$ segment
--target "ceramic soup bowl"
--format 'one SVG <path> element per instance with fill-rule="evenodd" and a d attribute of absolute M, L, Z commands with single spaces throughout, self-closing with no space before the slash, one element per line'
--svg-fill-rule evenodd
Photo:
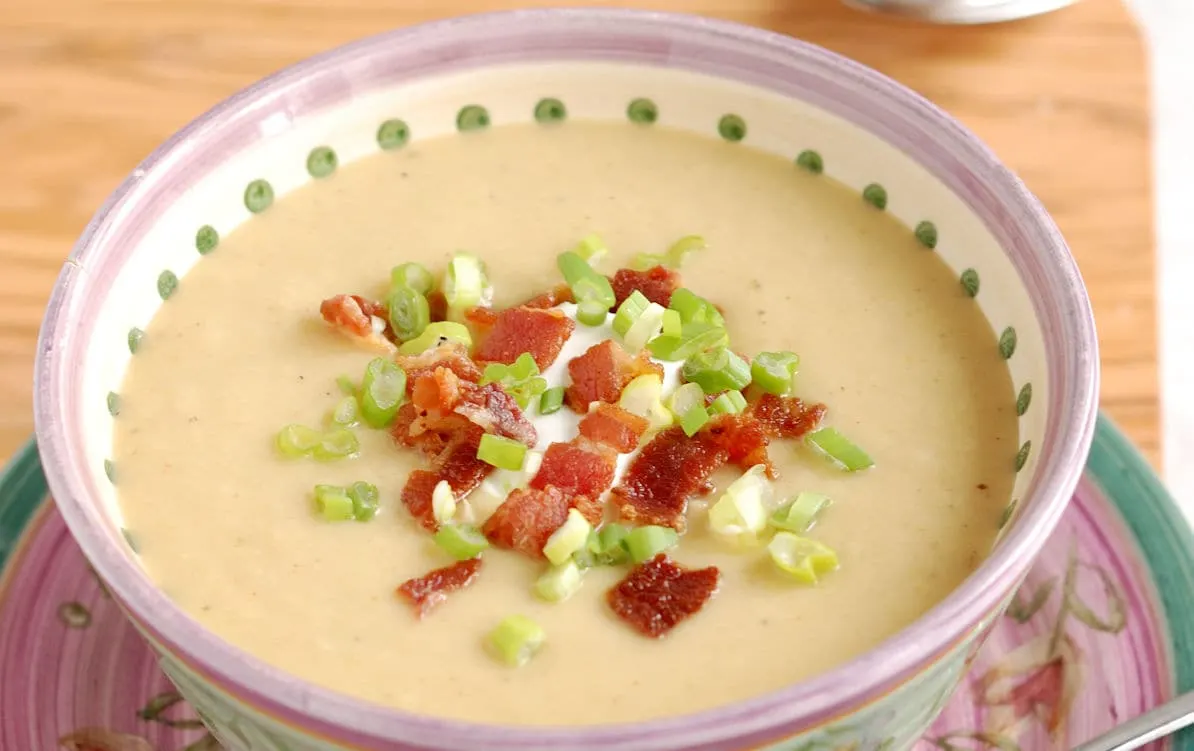
<path fill-rule="evenodd" d="M 870 70 L 811 45 L 765 31 L 691 17 L 627 11 L 546 10 L 475 16 L 405 29 L 350 45 L 282 71 L 217 106 L 165 143 L 132 173 L 92 220 L 62 270 L 42 329 L 36 377 L 37 432 L 41 454 L 57 504 L 86 555 L 139 630 L 160 655 L 162 667 L 227 748 L 237 751 L 325 751 L 331 749 L 565 749 L 902 748 L 911 744 L 936 716 L 1060 516 L 1083 467 L 1096 416 L 1097 351 L 1090 309 L 1077 269 L 1055 226 L 1025 187 L 970 133 L 921 97 Z M 367 704 L 299 680 L 222 641 L 182 612 L 145 574 L 122 534 L 111 463 L 112 419 L 123 372 L 154 312 L 223 236 L 290 191 L 342 164 L 419 139 L 501 124 L 567 117 L 657 123 L 749 144 L 833 177 L 905 222 L 928 252 L 939 253 L 999 334 L 998 347 L 1014 378 L 1021 444 L 1008 448 L 1007 463 L 1019 473 L 993 554 L 959 589 L 911 626 L 876 648 L 817 678 L 741 703 L 702 713 L 633 724 L 575 728 L 515 728 L 446 721 Z"/>

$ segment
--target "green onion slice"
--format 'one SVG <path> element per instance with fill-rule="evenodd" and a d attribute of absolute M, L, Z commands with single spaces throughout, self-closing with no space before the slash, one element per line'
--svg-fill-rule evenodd
<path fill-rule="evenodd" d="M 631 529 L 625 537 L 625 545 L 631 559 L 635 563 L 641 563 L 654 558 L 657 554 L 669 550 L 678 543 L 679 535 L 675 530 L 669 527 L 650 525 Z"/>
<path fill-rule="evenodd" d="M 396 363 L 383 358 L 375 358 L 367 365 L 361 386 L 360 401 L 361 414 L 366 424 L 374 428 L 384 428 L 392 421 L 399 407 L 405 399 L 406 381 L 406 374 Z"/>
<path fill-rule="evenodd" d="M 317 510 L 327 521 L 346 521 L 354 518 L 354 504 L 344 487 L 322 484 L 314 486 L 314 497 Z"/>
<path fill-rule="evenodd" d="M 465 309 L 482 304 L 488 283 L 486 270 L 481 260 L 475 256 L 465 253 L 458 253 L 451 258 L 446 271 L 442 288 L 448 307 L 450 317 L 458 319 Z"/>
<path fill-rule="evenodd" d="M 456 515 L 457 505 L 454 493 L 449 483 L 445 480 L 440 480 L 433 489 L 432 500 L 433 519 L 439 524 L 446 524 Z"/>
<path fill-rule="evenodd" d="M 788 351 L 762 352 L 755 356 L 751 363 L 751 374 L 752 382 L 766 392 L 778 395 L 786 395 L 791 391 L 793 379 L 798 369 L 800 360 L 795 353 Z"/>
<path fill-rule="evenodd" d="M 666 254 L 667 264 L 673 268 L 680 268 L 691 253 L 708 248 L 705 239 L 698 235 L 690 235 L 681 238 L 670 246 Z"/>
<path fill-rule="evenodd" d="M 648 270 L 657 266 L 666 266 L 670 265 L 670 259 L 666 256 L 656 254 L 638 253 L 633 256 L 630 263 L 632 269 L 639 271 L 643 271 Z"/>
<path fill-rule="evenodd" d="M 724 327 L 725 323 L 723 316 L 712 303 L 686 288 L 679 288 L 674 291 L 669 302 L 669 308 L 678 312 L 682 319 L 683 323 L 701 323 Z"/>
<path fill-rule="evenodd" d="M 661 336 L 681 337 L 682 333 L 682 326 L 683 322 L 680 314 L 676 311 L 668 308 L 664 313 L 662 323 Z"/>
<path fill-rule="evenodd" d="M 330 422 L 334 425 L 349 427 L 356 425 L 358 421 L 359 411 L 357 399 L 353 396 L 344 396 L 336 405 L 333 409 L 330 415 Z"/>
<path fill-rule="evenodd" d="M 655 358 L 667 361 L 679 361 L 703 351 L 727 346 L 729 341 L 725 327 L 707 323 L 693 322 L 682 324 L 681 336 L 662 335 L 648 342 L 647 348 Z"/>
<path fill-rule="evenodd" d="M 540 415 L 550 415 L 560 410 L 563 404 L 566 390 L 564 386 L 557 386 L 546 389 L 540 398 L 539 411 Z"/>
<path fill-rule="evenodd" d="M 643 314 L 651 303 L 640 291 L 634 290 L 623 302 L 618 308 L 612 324 L 614 331 L 620 336 L 625 336 L 632 326 Z"/>
<path fill-rule="evenodd" d="M 502 663 L 512 667 L 520 667 L 526 664 L 543 645 L 546 639 L 546 633 L 536 622 L 522 615 L 514 615 L 504 618 L 488 636 L 487 643 L 491 654 Z"/>
<path fill-rule="evenodd" d="M 468 329 L 462 324 L 450 321 L 442 321 L 429 324 L 419 336 L 400 345 L 399 354 L 408 355 L 418 354 L 436 347 L 443 343 L 453 342 L 463 345 L 466 349 L 471 347 L 472 343 L 471 335 Z"/>
<path fill-rule="evenodd" d="M 371 520 L 377 514 L 379 503 L 379 492 L 377 487 L 369 482 L 358 481 L 347 487 L 347 494 L 352 501 L 353 515 L 356 521 L 365 522 Z"/>
<path fill-rule="evenodd" d="M 688 383 L 679 386 L 672 392 L 668 400 L 668 407 L 677 420 L 695 406 L 705 406 L 705 394 L 698 384 Z"/>
<path fill-rule="evenodd" d="M 839 565 L 838 557 L 835 551 L 823 543 L 785 531 L 780 531 L 775 534 L 768 546 L 768 552 L 774 564 L 782 571 L 798 581 L 808 584 L 816 584 L 823 575 L 837 569 Z"/>
<path fill-rule="evenodd" d="M 821 494 L 809 492 L 801 492 L 792 500 L 781 506 L 769 519 L 768 523 L 775 528 L 799 534 L 807 532 L 814 526 L 819 516 L 832 504 L 832 500 L 827 496 Z"/>
<path fill-rule="evenodd" d="M 582 583 L 583 572 L 580 566 L 573 560 L 568 560 L 563 563 L 552 567 L 538 578 L 535 584 L 535 590 L 539 597 L 546 601 L 556 603 L 565 601 L 578 591 Z"/>
<path fill-rule="evenodd" d="M 510 470 L 520 470 L 528 449 L 525 445 L 515 440 L 501 436 L 486 433 L 482 436 L 477 451 L 477 458 L 498 468 Z"/>
<path fill-rule="evenodd" d="M 583 260 L 591 266 L 596 264 L 607 254 L 608 249 L 602 238 L 596 234 L 589 234 L 581 240 L 575 250 L 576 254 Z"/>
<path fill-rule="evenodd" d="M 627 411 L 647 419 L 651 430 L 669 426 L 673 420 L 672 413 L 662 404 L 662 379 L 654 372 L 635 377 L 623 390 L 619 398 L 618 406 Z"/>
<path fill-rule="evenodd" d="M 435 544 L 456 560 L 468 560 L 476 557 L 489 547 L 489 542 L 479 530 L 471 525 L 447 523 L 441 525 L 434 536 Z"/>
<path fill-rule="evenodd" d="M 387 302 L 391 327 L 398 340 L 406 341 L 418 337 L 430 323 L 430 310 L 428 301 L 425 295 L 413 289 L 403 286 L 392 290 Z"/>
<path fill-rule="evenodd" d="M 592 526 L 578 510 L 574 508 L 569 510 L 566 520 L 548 539 L 543 549 L 544 556 L 554 565 L 562 565 L 565 561 L 569 560 L 574 553 L 584 547 L 592 530 Z"/>
<path fill-rule="evenodd" d="M 719 394 L 709 406 L 709 412 L 712 415 L 727 414 L 739 414 L 745 409 L 746 403 L 745 398 L 740 391 L 732 390 Z"/>
<path fill-rule="evenodd" d="M 591 547 L 598 563 L 602 565 L 616 565 L 626 562 L 629 558 L 629 553 L 626 541 L 630 531 L 627 527 L 616 523 L 609 523 L 604 525 L 597 531 L 594 543 Z"/>
<path fill-rule="evenodd" d="M 346 428 L 335 428 L 322 435 L 319 443 L 312 451 L 312 456 L 318 461 L 334 461 L 355 456 L 360 450 L 359 440 L 354 432 Z"/>
<path fill-rule="evenodd" d="M 337 384 L 342 393 L 348 396 L 355 396 L 357 391 L 357 385 L 346 375 L 342 375 L 337 378 Z"/>
<path fill-rule="evenodd" d="M 420 264 L 416 263 L 405 263 L 393 268 L 391 272 L 391 291 L 401 288 L 408 288 L 424 296 L 431 292 L 434 286 L 434 279 L 430 271 Z"/>
<path fill-rule="evenodd" d="M 292 424 L 284 427 L 276 436 L 276 445 L 279 451 L 287 458 L 297 458 L 310 455 L 321 443 L 323 436 L 319 431 L 299 424 Z"/>
<path fill-rule="evenodd" d="M 604 303 L 606 311 L 615 303 L 616 297 L 608 279 L 595 271 L 578 253 L 570 251 L 560 254 L 557 258 L 557 264 L 571 290 L 578 305 L 586 301 L 594 301 L 599 304 Z"/>
<path fill-rule="evenodd" d="M 533 357 L 524 351 L 512 364 L 491 363 L 486 366 L 480 384 L 499 383 L 516 401 L 523 410 L 527 409 L 532 401 L 547 390 L 547 383 L 545 379 L 538 377 L 539 369 Z"/>
<path fill-rule="evenodd" d="M 861 448 L 855 444 L 834 427 L 825 427 L 808 434 L 805 439 L 807 444 L 822 453 L 843 469 L 852 472 L 861 470 L 872 466 L 874 462 L 870 456 Z"/>
<path fill-rule="evenodd" d="M 723 495 L 709 508 L 708 517 L 711 529 L 717 534 L 732 538 L 753 537 L 766 528 L 772 491 L 772 486 L 765 473 L 764 465 L 755 465 L 727 487 Z"/>
<path fill-rule="evenodd" d="M 632 354 L 644 348 L 650 340 L 656 337 L 661 333 L 664 315 L 667 311 L 664 307 L 651 301 L 647 306 L 624 334 L 623 341 L 626 347 Z"/>
<path fill-rule="evenodd" d="M 728 390 L 740 390 L 750 383 L 750 366 L 734 352 L 725 346 L 717 349 L 698 353 L 687 358 L 682 368 L 682 375 L 685 380 L 700 385 L 706 394 L 714 394 Z"/>
<path fill-rule="evenodd" d="M 693 405 L 679 417 L 679 423 L 685 434 L 690 437 L 696 434 L 710 419 L 710 415 L 703 403 Z"/>
<path fill-rule="evenodd" d="M 583 325 L 593 327 L 604 325 L 608 317 L 608 305 L 601 301 L 596 299 L 585 299 L 577 304 L 576 313 L 577 320 Z"/>

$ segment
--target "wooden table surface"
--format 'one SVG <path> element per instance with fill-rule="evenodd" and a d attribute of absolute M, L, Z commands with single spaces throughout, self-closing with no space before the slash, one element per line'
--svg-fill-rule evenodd
<path fill-rule="evenodd" d="M 92 213 L 132 168 L 168 135 L 224 97 L 268 73 L 317 52 L 369 34 L 446 15 L 526 5 L 561 5 L 560 0 L 513 4 L 498 0 L 52 0 L 0 0 L 0 143 L 4 151 L 0 198 L 0 461 L 32 433 L 31 374 L 41 313 L 64 257 Z M 1065 11 L 1018 23 L 972 28 L 933 27 L 876 17 L 845 8 L 833 0 L 658 0 L 649 7 L 688 11 L 753 24 L 807 39 L 857 59 L 914 88 L 958 116 L 1018 172 L 1052 212 L 1080 262 L 1098 317 L 1103 363 L 1102 404 L 1156 464 L 1159 456 L 1150 147 L 1145 55 L 1140 36 L 1119 0 L 1083 0 Z"/>

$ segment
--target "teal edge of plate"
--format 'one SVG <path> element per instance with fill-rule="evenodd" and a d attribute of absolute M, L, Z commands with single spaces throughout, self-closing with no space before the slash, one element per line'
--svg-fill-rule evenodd
<path fill-rule="evenodd" d="M 1132 531 L 1150 571 L 1166 615 L 1178 694 L 1194 689 L 1194 626 L 1194 545 L 1194 533 L 1173 500 L 1143 458 L 1111 420 L 1100 414 L 1086 472 L 1114 503 Z M 0 475 L 0 491 L 9 497 L 0 506 L 0 570 L 4 566 L 21 533 L 48 493 L 35 441 L 29 441 L 16 455 Z M 1187 729 L 1176 736 L 1173 751 L 1194 751 L 1194 729 Z M 1174 624 L 1185 624 L 1186 628 L 1174 628 Z"/>

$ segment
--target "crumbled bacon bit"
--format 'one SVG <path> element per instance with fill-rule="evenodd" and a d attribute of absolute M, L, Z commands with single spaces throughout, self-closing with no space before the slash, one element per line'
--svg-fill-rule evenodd
<path fill-rule="evenodd" d="M 429 307 L 429 320 L 432 322 L 440 322 L 447 319 L 447 313 L 448 305 L 445 295 L 439 289 L 430 291 L 427 296 Z"/>
<path fill-rule="evenodd" d="M 624 387 L 637 376 L 653 373 L 662 377 L 663 371 L 661 366 L 651 361 L 645 350 L 633 357 L 614 341 L 607 339 L 589 348 L 586 352 L 569 362 L 568 368 L 572 383 L 568 388 L 565 395 L 566 404 L 575 411 L 582 414 L 587 412 L 591 403 L 597 401 L 613 403 L 617 401 Z"/>
<path fill-rule="evenodd" d="M 634 459 L 622 481 L 612 492 L 615 504 L 622 519 L 635 524 L 669 526 L 682 532 L 686 524 L 685 512 L 688 498 L 704 489 L 710 475 L 727 461 L 730 453 L 707 436 L 699 433 L 690 439 L 679 426 L 664 430 L 648 443 Z"/>
<path fill-rule="evenodd" d="M 550 486 L 542 489 L 531 488 L 514 490 L 484 523 L 482 531 L 493 545 L 519 551 L 535 559 L 543 558 L 542 549 L 553 532 L 565 522 L 570 505 L 569 499 L 560 489 Z"/>
<path fill-rule="evenodd" d="M 397 588 L 397 594 L 406 599 L 414 606 L 417 617 L 422 618 L 446 599 L 449 593 L 465 588 L 476 580 L 483 562 L 480 557 L 457 562 L 451 565 L 434 570 L 422 576 L 408 580 Z"/>
<path fill-rule="evenodd" d="M 558 442 L 550 444 L 544 454 L 540 468 L 530 483 L 530 487 L 541 490 L 553 485 L 569 496 L 579 495 L 598 498 L 609 488 L 613 481 L 616 465 L 616 454 L 611 448 L 580 438 L 570 442 Z"/>
<path fill-rule="evenodd" d="M 432 501 L 434 488 L 441 479 L 435 472 L 418 469 L 410 473 L 401 493 L 401 500 L 413 518 L 430 533 L 438 530 L 438 524 L 433 517 L 433 505 Z"/>
<path fill-rule="evenodd" d="M 716 417 L 700 430 L 715 444 L 728 452 L 728 460 L 744 469 L 763 464 L 769 477 L 776 478 L 775 468 L 768 455 L 769 436 L 761 423 L 752 416 L 743 414 L 724 414 Z"/>
<path fill-rule="evenodd" d="M 515 399 L 496 383 L 491 383 L 484 386 L 466 389 L 455 409 L 456 413 L 462 415 L 475 424 L 480 426 L 488 432 L 517 440 L 532 448 L 538 441 L 536 430 L 520 409 Z"/>
<path fill-rule="evenodd" d="M 630 453 L 636 448 L 641 437 L 649 426 L 648 420 L 625 410 L 615 405 L 604 402 L 598 402 L 595 408 L 585 415 L 579 425 L 579 434 L 591 440 L 606 445 L 620 453 Z"/>
<path fill-rule="evenodd" d="M 616 299 L 616 305 L 619 305 L 637 289 L 649 300 L 665 307 L 669 305 L 672 294 L 681 284 L 679 273 L 661 266 L 656 266 L 645 271 L 637 271 L 630 269 L 619 269 L 611 280 Z"/>
<path fill-rule="evenodd" d="M 696 614 L 717 591 L 720 575 L 716 566 L 695 570 L 684 568 L 660 553 L 655 558 L 636 567 L 607 593 L 607 601 L 616 615 L 642 634 L 652 638 L 661 638 L 682 621 Z"/>
<path fill-rule="evenodd" d="M 552 308 L 562 303 L 570 303 L 575 301 L 570 287 L 565 284 L 561 284 L 548 291 L 530 299 L 522 304 L 522 307 L 543 309 Z"/>
<path fill-rule="evenodd" d="M 757 419 L 769 436 L 796 439 L 800 438 L 817 427 L 826 412 L 826 407 L 822 404 L 807 405 L 798 397 L 782 397 L 766 393 L 748 408 L 747 413 Z"/>
<path fill-rule="evenodd" d="M 391 352 L 395 349 L 391 340 L 393 335 L 388 322 L 388 312 L 384 305 L 356 295 L 346 295 L 342 294 L 323 300 L 320 306 L 320 314 L 326 322 L 342 333 L 381 351 Z M 380 331 L 374 328 L 374 317 L 385 323 Z"/>
<path fill-rule="evenodd" d="M 575 328 L 575 322 L 560 311 L 525 307 L 516 307 L 501 311 L 488 334 L 477 349 L 477 360 L 510 364 L 522 353 L 530 352 L 540 370 L 544 370 L 553 363 Z"/>
<path fill-rule="evenodd" d="M 406 373 L 408 393 L 412 390 L 415 382 L 421 376 L 431 374 L 439 367 L 448 368 L 461 379 L 475 383 L 481 381 L 482 371 L 469 356 L 467 351 L 460 343 L 446 342 L 437 347 L 415 355 L 399 355 L 393 359 Z"/>
<path fill-rule="evenodd" d="M 447 481 L 457 500 L 475 489 L 494 468 L 477 458 L 476 454 L 483 431 L 478 427 L 461 420 L 463 426 L 448 434 L 430 433 L 428 439 L 418 447 L 431 456 L 432 470 L 415 470 L 411 472 L 401 494 L 402 501 L 412 516 L 427 530 L 433 532 L 439 527 L 433 516 L 432 496 L 435 486 L 441 481 Z M 438 445 L 438 453 L 430 453 Z"/>
<path fill-rule="evenodd" d="M 437 367 L 431 374 L 421 375 L 415 379 L 411 392 L 411 402 L 417 409 L 425 411 L 451 412 L 459 402 L 462 396 L 461 379 L 451 370 L 445 367 Z"/>
<path fill-rule="evenodd" d="M 487 337 L 497 320 L 497 314 L 491 308 L 476 306 L 468 309 L 464 312 L 464 321 L 475 341 L 481 341 Z"/>

